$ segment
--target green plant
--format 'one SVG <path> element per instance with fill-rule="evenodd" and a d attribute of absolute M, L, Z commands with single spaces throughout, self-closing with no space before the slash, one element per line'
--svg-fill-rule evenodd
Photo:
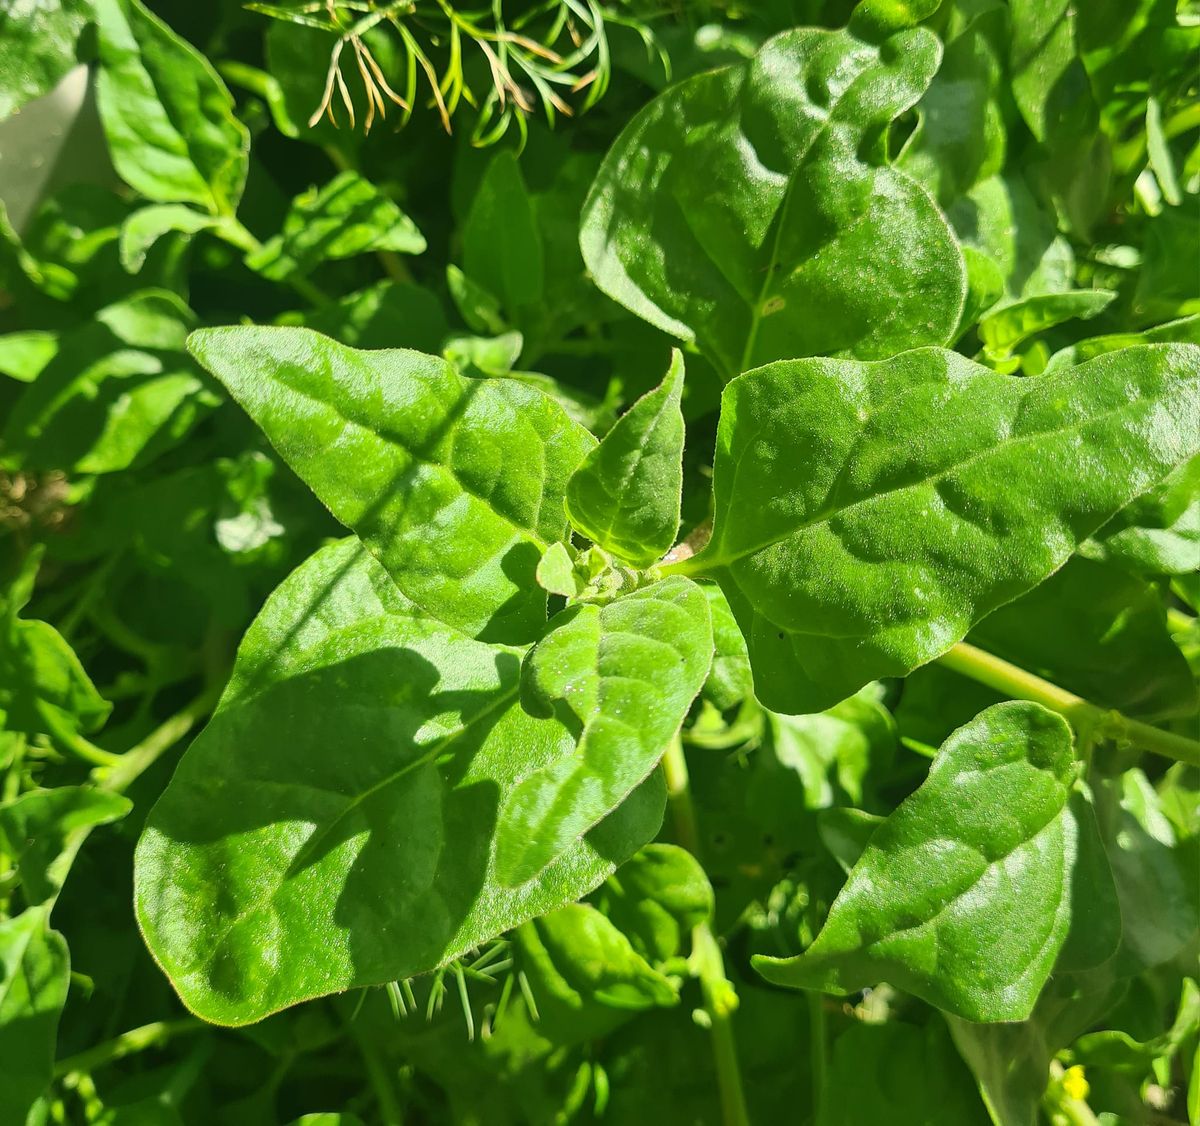
<path fill-rule="evenodd" d="M 935 0 L 668 6 L 663 12 L 569 0 L 468 12 L 445 3 L 218 4 L 204 16 L 172 0 L 49 1 L 0 16 L 0 118 L 47 90 L 79 59 L 90 63 L 111 171 L 66 169 L 20 231 L 0 216 L 0 1123 L 513 1122 L 1181 1124 L 1200 1117 L 1200 695 L 1200 113 L 1200 22 L 1188 4 Z M 674 84 L 644 48 L 670 50 Z M 560 120 L 572 87 L 588 114 Z M 396 106 L 409 131 L 376 128 Z"/>

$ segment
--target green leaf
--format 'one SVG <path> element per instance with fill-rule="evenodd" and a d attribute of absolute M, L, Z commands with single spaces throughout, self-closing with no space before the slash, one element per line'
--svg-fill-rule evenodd
<path fill-rule="evenodd" d="M 989 1120 L 971 1076 L 958 1055 L 942 1021 L 935 1017 L 922 1028 L 901 1021 L 874 1025 L 855 1022 L 834 1041 L 821 1099 L 816 1126 L 865 1126 L 870 1123 L 886 1123 L 890 1126 L 927 1126 L 939 1122 L 961 1126 L 987 1126 Z"/>
<path fill-rule="evenodd" d="M 594 895 L 598 907 L 627 937 L 639 954 L 651 962 L 660 963 L 682 954 L 689 944 L 693 927 L 712 918 L 714 906 L 713 890 L 702 866 L 692 854 L 677 846 L 654 842 L 646 846 L 616 871 Z"/>
<path fill-rule="evenodd" d="M 5 463 L 31 469 L 61 469 L 93 474 L 111 473 L 146 463 L 184 437 L 198 419 L 219 401 L 183 348 L 195 317 L 176 295 L 164 291 L 146 290 L 107 307 L 61 336 L 58 351 L 14 406 L 0 435 L 0 457 Z"/>
<path fill-rule="evenodd" d="M 23 897 L 28 906 L 51 902 L 60 891 L 80 842 L 80 830 L 119 820 L 131 810 L 133 804 L 122 795 L 86 786 L 66 786 L 50 790 L 32 790 L 0 806 L 0 846 L 15 863 Z"/>
<path fill-rule="evenodd" d="M 864 782 L 869 771 L 885 769 L 894 756 L 897 741 L 895 722 L 870 686 L 824 712 L 802 716 L 770 715 L 771 742 L 775 760 L 784 769 L 795 773 L 803 788 L 803 806 L 809 809 L 822 809 L 843 801 L 858 807 L 864 805 Z"/>
<path fill-rule="evenodd" d="M 1200 892 L 1194 879 L 1198 861 L 1196 840 L 1180 845 L 1174 828 L 1163 812 L 1157 795 L 1142 770 L 1132 770 L 1116 779 L 1106 780 L 1096 787 L 1097 818 L 1115 882 L 1123 923 L 1121 946 L 1116 961 L 1117 971 L 1128 976 L 1168 961 L 1196 940 L 1200 925 Z"/>
<path fill-rule="evenodd" d="M 76 62 L 76 41 L 91 16 L 87 0 L 26 0 L 22 3 L 6 5 L 0 12 L 0 120 L 7 118 L 27 102 L 50 91 Z"/>
<path fill-rule="evenodd" d="M 410 218 L 389 198 L 370 182 L 352 171 L 344 171 L 320 189 L 311 189 L 295 198 L 284 220 L 281 233 L 247 255 L 246 264 L 270 280 L 283 281 L 307 275 L 323 261 L 347 258 L 378 251 L 418 254 L 426 249 L 425 239 Z"/>
<path fill-rule="evenodd" d="M 210 1022 L 244 1024 L 307 998 L 426 972 L 534 916 L 546 913 L 587 893 L 654 835 L 662 821 L 663 789 L 657 778 L 635 792 L 616 813 L 571 847 L 539 879 L 514 892 L 497 882 L 491 832 L 499 809 L 524 773 L 570 753 L 572 738 L 557 721 L 530 717 L 518 705 L 520 651 L 474 641 L 416 611 L 359 543 L 351 539 L 321 549 L 274 593 L 242 642 L 233 676 L 210 724 L 193 743 L 147 822 L 135 859 L 135 908 L 147 943 L 187 1006 Z"/>
<path fill-rule="evenodd" d="M 73 650 L 54 627 L 43 621 L 21 619 L 18 615 L 30 596 L 39 559 L 37 552 L 27 557 L 25 569 L 7 598 L 0 598 L 0 730 L 51 735 L 69 739 L 74 731 L 90 732 L 102 725 L 112 706 L 100 696 Z"/>
<path fill-rule="evenodd" d="M 0 921 L 0 1057 L 3 1061 L 4 1081 L 0 1085 L 0 1122 L 23 1124 L 31 1106 L 51 1082 L 59 1018 L 67 996 L 69 976 L 69 954 L 63 935 L 49 929 L 47 908 L 34 907 L 11 919 Z"/>
<path fill-rule="evenodd" d="M 1087 1067 L 1098 1067 L 1138 1076 L 1148 1075 L 1155 1060 L 1171 1060 L 1187 1040 L 1200 1031 L 1200 988 L 1194 980 L 1185 977 L 1174 1021 L 1161 1035 L 1139 1042 L 1127 1033 L 1119 1030 L 1098 1031 L 1083 1036 L 1072 1046 L 1071 1055 L 1073 1061 Z"/>
<path fill-rule="evenodd" d="M 150 200 L 163 203 L 192 203 L 216 214 L 233 214 L 240 199 L 248 171 L 249 131 L 233 114 L 233 100 L 211 63 L 137 0 L 96 0 L 101 65 L 97 83 L 97 98 L 113 164 L 126 183 Z"/>
<path fill-rule="evenodd" d="M 667 569 L 719 581 L 747 639 L 759 699 L 775 711 L 808 712 L 827 708 L 871 680 L 906 674 L 944 652 L 988 613 L 1049 577 L 1098 526 L 1200 449 L 1200 429 L 1182 422 L 1194 414 L 1200 371 L 1200 351 L 1190 346 L 1158 345 L 1107 354 L 1077 368 L 1025 381 L 999 375 L 951 353 L 926 348 L 874 364 L 822 359 L 773 364 L 736 379 L 724 391 L 715 462 L 714 537 L 702 552 Z"/>
<path fill-rule="evenodd" d="M 626 594 L 603 606 L 588 602 L 571 607 L 551 621 L 547 633 L 526 656 L 522 673 L 522 702 L 533 715 L 555 716 L 577 736 L 575 751 L 524 773 L 502 807 L 497 832 L 497 874 L 507 886 L 524 885 L 609 812 L 653 771 L 707 677 L 713 650 L 708 604 L 698 586 L 676 576 Z"/>
<path fill-rule="evenodd" d="M 1111 304 L 1117 294 L 1106 290 L 1084 290 L 1034 296 L 1008 305 L 982 318 L 977 328 L 988 359 L 1002 360 L 1010 356 L 1018 345 L 1040 332 L 1073 319 L 1089 319 L 1096 316 Z"/>
<path fill-rule="evenodd" d="M 133 213 L 122 223 L 120 233 L 120 257 L 122 266 L 130 273 L 136 273 L 142 268 L 149 250 L 162 237 L 173 232 L 192 234 L 219 226 L 221 219 L 184 205 L 168 203 L 141 208 Z"/>
<path fill-rule="evenodd" d="M 0 337 L 0 373 L 21 382 L 33 382 L 58 351 L 58 339 L 56 333 L 38 330 L 8 333 Z"/>
<path fill-rule="evenodd" d="M 563 496 L 567 480 L 594 440 L 549 398 L 511 379 L 466 379 L 444 360 L 405 350 L 358 352 L 301 328 L 233 327 L 197 331 L 188 339 L 191 352 L 220 379 L 334 516 L 357 533 L 408 597 L 434 616 L 477 636 L 517 643 L 535 640 L 545 624 L 545 593 L 536 586 L 535 570 L 545 548 L 567 535 Z"/>
<path fill-rule="evenodd" d="M 927 780 L 879 826 L 834 904 L 817 939 L 804 954 L 792 959 L 754 958 L 755 968 L 774 984 L 845 993 L 885 980 L 969 1021 L 1012 1021 L 1028 1017 L 1066 939 L 1074 911 L 1088 911 L 1092 887 L 1071 887 L 1080 831 L 1067 806 L 1076 772 L 1069 728 L 1064 719 L 1030 703 L 1010 702 L 990 708 L 949 738 L 934 760 Z"/>
<path fill-rule="evenodd" d="M 882 139 L 892 121 L 919 100 L 938 67 L 941 45 L 922 27 L 864 39 L 866 19 L 846 30 L 798 29 L 771 38 L 748 64 L 699 74 L 665 91 L 634 118 L 610 150 L 585 205 L 580 236 L 585 262 L 602 290 L 656 327 L 701 346 L 726 379 L 772 360 L 826 353 L 876 358 L 922 345 L 947 343 L 955 332 L 964 300 L 966 268 L 945 218 L 921 186 L 884 160 Z"/>
<path fill-rule="evenodd" d="M 897 161 L 898 166 L 922 184 L 943 204 L 949 204 L 976 184 L 1000 172 L 1004 163 L 1006 143 L 1002 104 L 1008 15 L 1000 6 L 960 16 L 965 22 L 948 39 L 941 65 L 917 107 L 918 125 Z"/>
<path fill-rule="evenodd" d="M 679 528 L 683 480 L 684 420 L 680 407 L 684 377 L 683 354 L 674 349 L 669 370 L 661 385 L 638 400 L 585 458 L 568 483 L 566 498 L 568 516 L 576 529 L 593 542 L 636 567 L 648 567 L 666 553 L 674 543 Z"/>
<path fill-rule="evenodd" d="M 448 331 L 446 314 L 437 296 L 429 290 L 413 284 L 384 281 L 309 312 L 290 315 L 280 323 L 303 325 L 332 338 L 342 344 L 361 349 L 407 348 L 438 355 Z"/>
<path fill-rule="evenodd" d="M 561 542 L 557 542 L 549 547 L 543 555 L 537 566 L 536 577 L 538 584 L 549 593 L 571 598 L 581 593 L 584 586 L 581 576 L 577 575 L 573 550 Z"/>
<path fill-rule="evenodd" d="M 1195 572 L 1200 558 L 1200 455 L 1180 466 L 1155 487 L 1136 499 L 1118 513 L 1081 546 L 1080 553 L 1090 558 L 1107 561 L 1144 575 L 1182 575 Z"/>
<path fill-rule="evenodd" d="M 497 297 L 511 316 L 519 309 L 537 304 L 544 295 L 544 276 L 543 245 L 532 203 L 516 157 L 510 150 L 502 150 L 493 157 L 479 185 L 462 232 L 464 274 L 476 284 Z"/>
<path fill-rule="evenodd" d="M 1186 661 L 1168 631 L 1162 598 L 1153 587 L 1112 567 L 1074 557 L 1046 582 L 985 618 L 968 636 L 971 643 L 1041 676 L 1102 707 L 1153 719 L 1192 714 L 1197 706 L 1197 686 Z"/>
<path fill-rule="evenodd" d="M 702 693 L 703 697 L 720 711 L 726 711 L 753 697 L 753 683 L 746 643 L 727 601 L 719 586 L 706 583 L 702 588 L 708 600 L 713 629 L 715 650 L 712 665 Z"/>
<path fill-rule="evenodd" d="M 677 1004 L 678 996 L 670 982 L 634 950 L 627 937 L 602 913 L 589 904 L 572 904 L 522 926 L 515 937 L 527 975 L 534 964 L 538 968 L 531 974 L 539 1004 L 547 991 L 560 1002 L 577 1009 L 590 1000 L 616 1009 L 637 1010 Z"/>

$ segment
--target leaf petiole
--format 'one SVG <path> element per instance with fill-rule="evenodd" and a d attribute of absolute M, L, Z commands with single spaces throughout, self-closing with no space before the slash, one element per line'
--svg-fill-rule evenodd
<path fill-rule="evenodd" d="M 938 663 L 1008 696 L 1037 703 L 1068 718 L 1081 737 L 1105 737 L 1130 743 L 1142 749 L 1192 765 L 1200 765 L 1200 742 L 1130 718 L 1118 712 L 1104 709 L 1021 668 L 965 642 L 961 642 L 937 659 Z"/>

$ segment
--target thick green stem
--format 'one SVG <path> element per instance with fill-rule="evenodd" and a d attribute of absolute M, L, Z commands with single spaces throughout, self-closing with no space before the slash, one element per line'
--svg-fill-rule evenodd
<path fill-rule="evenodd" d="M 956 645 L 939 659 L 939 663 L 1005 695 L 1038 703 L 1067 717 L 1082 737 L 1099 736 L 1127 742 L 1141 749 L 1193 765 L 1200 765 L 1200 742 L 1131 719 L 1118 712 L 1104 709 L 996 656 L 963 642 Z"/>
<path fill-rule="evenodd" d="M 744 1095 L 731 1016 L 737 1004 L 737 995 L 725 974 L 721 948 L 709 924 L 706 920 L 693 929 L 693 951 L 691 963 L 698 978 L 711 1033 L 716 1073 L 724 1126 L 749 1126 L 749 1118 Z M 677 734 L 667 749 L 663 762 L 669 803 L 679 843 L 694 855 L 699 855 L 698 825 L 690 794 L 688 771 L 681 740 Z"/>
<path fill-rule="evenodd" d="M 163 1045 L 176 1036 L 197 1031 L 208 1026 L 196 1018 L 185 1018 L 173 1021 L 160 1021 L 133 1029 L 105 1042 L 57 1062 L 54 1069 L 55 1078 L 61 1078 L 72 1073 L 90 1073 L 104 1066 L 141 1051 Z"/>

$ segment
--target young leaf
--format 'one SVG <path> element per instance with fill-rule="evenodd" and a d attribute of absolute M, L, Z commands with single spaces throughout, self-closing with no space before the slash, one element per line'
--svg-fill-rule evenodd
<path fill-rule="evenodd" d="M 999 375 L 951 353 L 926 348 L 873 364 L 821 359 L 769 365 L 733 381 L 725 390 L 715 460 L 714 537 L 700 554 L 669 569 L 720 581 L 747 639 L 759 699 L 774 711 L 807 712 L 827 708 L 873 679 L 906 674 L 944 652 L 986 614 L 1044 580 L 1106 520 L 1200 449 L 1200 429 L 1193 425 L 1200 382 L 1200 348 L 1160 344 L 1108 354 L 1077 368 L 1027 381 Z"/>
<path fill-rule="evenodd" d="M 23 1124 L 32 1104 L 51 1083 L 59 1018 L 67 996 L 69 976 L 69 954 L 63 935 L 49 929 L 47 907 L 32 907 L 13 918 L 0 921 L 0 1050 L 4 1079 L 0 1084 L 0 1122 Z"/>
<path fill-rule="evenodd" d="M 576 529 L 593 542 L 636 567 L 647 567 L 667 552 L 674 543 L 679 528 L 683 478 L 684 419 L 680 407 L 684 375 L 683 354 L 674 349 L 670 368 L 661 385 L 638 400 L 585 458 L 568 483 L 566 497 L 568 517 Z"/>
<path fill-rule="evenodd" d="M 1008 1021 L 1027 1018 L 1065 942 L 1074 912 L 1089 912 L 1092 888 L 1072 888 L 1080 831 L 1067 806 L 1076 772 L 1067 721 L 1031 703 L 1008 702 L 989 709 L 955 733 L 939 751 L 926 781 L 876 831 L 832 907 L 818 938 L 803 955 L 790 959 L 755 957 L 754 966 L 769 980 L 781 985 L 845 993 L 885 980 L 967 1020 Z"/>
<path fill-rule="evenodd" d="M 616 806 L 654 769 L 704 682 L 714 651 L 707 602 L 698 586 L 675 576 L 622 596 L 604 606 L 588 603 L 573 606 L 552 620 L 545 636 L 526 656 L 522 676 L 522 701 L 534 715 L 554 715 L 577 736 L 575 751 L 524 773 L 501 808 L 497 831 L 497 875 L 504 884 L 515 887 L 528 882 Z"/>
<path fill-rule="evenodd" d="M 524 925 L 515 936 L 523 964 L 537 963 L 535 996 L 551 990 L 556 1000 L 578 1010 L 588 1001 L 619 1009 L 635 1011 L 660 1006 L 672 1006 L 678 1002 L 677 989 L 634 950 L 628 938 L 603 914 L 590 904 L 573 904 Z"/>
<path fill-rule="evenodd" d="M 984 346 L 984 353 L 989 359 L 1002 360 L 1009 356 L 1018 345 L 1030 337 L 1047 329 L 1073 319 L 1089 319 L 1095 317 L 1112 303 L 1116 296 L 1115 292 L 1104 290 L 1080 290 L 1061 293 L 1038 295 L 1004 306 L 982 318 L 977 329 Z"/>
<path fill-rule="evenodd" d="M 0 12 L 0 120 L 7 118 L 27 102 L 50 91 L 76 62 L 76 42 L 90 17 L 88 0 L 32 0 L 21 4 L 7 4 Z"/>
<path fill-rule="evenodd" d="M 919 99 L 938 67 L 941 47 L 933 33 L 920 27 L 879 35 L 864 18 L 845 30 L 797 29 L 771 38 L 748 64 L 696 75 L 662 93 L 635 117 L 610 150 L 584 207 L 580 239 L 585 261 L 601 290 L 659 328 L 701 346 L 726 379 L 772 360 L 825 353 L 871 358 L 952 339 L 963 306 L 966 270 L 956 241 L 942 213 L 917 183 L 882 159 L 882 138 L 891 122 Z"/>
<path fill-rule="evenodd" d="M 516 643 L 535 640 L 544 626 L 546 597 L 536 584 L 535 571 L 544 550 L 567 535 L 563 496 L 568 478 L 595 440 L 549 398 L 511 379 L 466 379 L 444 360 L 405 350 L 358 352 L 303 328 L 232 327 L 197 331 L 188 339 L 191 352 L 220 379 L 334 516 L 357 533 L 406 595 L 432 615 L 473 635 Z"/>
<path fill-rule="evenodd" d="M 190 1009 L 216 1023 L 242 1024 L 310 997 L 424 973 L 534 916 L 582 897 L 653 836 L 662 821 L 663 790 L 658 780 L 648 783 L 533 883 L 512 891 L 497 881 L 490 828 L 521 775 L 570 754 L 571 736 L 556 720 L 532 718 L 519 707 L 519 651 L 473 641 L 416 610 L 353 538 L 321 549 L 274 593 L 243 641 L 230 684 L 210 724 L 187 751 L 175 776 L 149 818 L 135 860 L 136 911 L 148 945 Z"/>
<path fill-rule="evenodd" d="M 714 907 L 713 890 L 699 861 L 683 848 L 665 843 L 652 843 L 643 848 L 606 881 L 593 897 L 600 910 L 620 928 L 640 955 L 653 962 L 662 962 L 686 952 L 694 926 L 712 918 Z"/>
<path fill-rule="evenodd" d="M 371 183 L 352 171 L 344 171 L 320 189 L 312 189 L 295 198 L 284 221 L 281 233 L 250 253 L 246 259 L 247 265 L 269 279 L 281 281 L 306 275 L 323 261 L 347 258 L 374 251 L 390 251 L 417 255 L 426 249 L 425 239 L 411 219 L 390 199 Z"/>
<path fill-rule="evenodd" d="M 192 203 L 216 214 L 233 214 L 240 199 L 248 169 L 249 132 L 233 113 L 233 100 L 211 63 L 137 0 L 96 0 L 95 7 L 99 30 L 100 70 L 97 82 L 97 98 L 113 164 L 123 180 L 148 199 L 164 203 Z"/>

